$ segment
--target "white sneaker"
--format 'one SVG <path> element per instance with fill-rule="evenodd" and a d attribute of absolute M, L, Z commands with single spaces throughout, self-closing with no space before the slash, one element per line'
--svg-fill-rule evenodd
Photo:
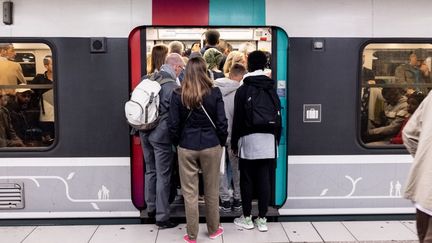
<path fill-rule="evenodd" d="M 245 229 L 247 229 L 249 230 L 254 228 L 254 225 L 252 221 L 252 217 L 251 216 L 245 217 L 242 215 L 241 217 L 237 218 L 234 219 L 234 224 Z"/>
<path fill-rule="evenodd" d="M 257 227 L 259 231 L 264 232 L 268 231 L 267 222 L 266 224 L 267 220 L 265 217 L 261 218 L 257 217 L 259 218 L 256 218 L 254 222 Z"/>

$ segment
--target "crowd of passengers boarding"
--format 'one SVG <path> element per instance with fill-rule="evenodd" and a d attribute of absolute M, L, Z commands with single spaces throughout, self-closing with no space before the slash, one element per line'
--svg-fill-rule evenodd
<path fill-rule="evenodd" d="M 390 85 L 383 80 L 375 79 L 374 71 L 363 66 L 361 75 L 362 79 L 361 110 L 361 137 L 363 142 L 367 145 L 377 145 L 402 144 L 402 131 L 409 118 L 414 112 L 423 100 L 429 91 L 427 84 L 431 83 L 430 71 L 424 61 L 417 58 L 417 54 L 414 51 L 409 54 L 409 62 L 398 66 L 394 72 L 395 81 Z"/>
<path fill-rule="evenodd" d="M 0 87 L 0 147 L 24 147 L 49 146 L 54 141 L 54 108 L 53 89 L 32 89 L 24 87 L 18 88 L 11 88 L 11 86 L 30 84 L 52 84 L 53 80 L 52 63 L 52 58 L 50 55 L 44 56 L 43 63 L 46 70 L 43 74 L 38 74 L 28 83 L 24 77 L 21 65 L 14 60 L 16 55 L 13 44 L 9 43 L 2 43 L 0 46 L 0 86 L 7 85 L 10 87 Z"/>
<path fill-rule="evenodd" d="M 184 44 L 177 41 L 171 42 L 168 46 L 161 44 L 155 45 L 147 59 L 147 74 L 138 86 L 154 87 L 152 80 L 160 84 L 158 116 L 155 127 L 139 130 L 145 163 L 145 199 L 149 218 L 155 218 L 155 223 L 160 229 L 176 227 L 177 223 L 170 219 L 170 193 L 171 179 L 176 153 L 187 224 L 187 231 L 183 238 L 185 242 L 196 242 L 199 228 L 199 174 L 202 172 L 206 218 L 208 236 L 212 239 L 219 237 L 224 231 L 220 223 L 220 211 L 243 210 L 243 215 L 233 220 L 235 224 L 246 229 L 257 227 L 259 231 L 267 231 L 266 214 L 270 199 L 270 169 L 275 161 L 281 130 L 280 101 L 275 90 L 275 81 L 270 78 L 269 61 L 269 54 L 258 50 L 250 43 L 246 43 L 238 50 L 233 50 L 230 44 L 220 39 L 219 31 L 209 29 L 206 34 L 205 46 L 201 48 L 198 43 L 194 43 L 189 50 L 184 50 Z M 253 195 L 258 195 L 259 216 L 253 222 L 251 212 Z M 229 193 L 230 179 L 225 172 L 226 168 L 232 171 L 233 194 Z M 262 106 L 256 106 L 255 102 L 259 102 Z M 132 93 L 131 100 L 134 96 L 136 88 Z"/>

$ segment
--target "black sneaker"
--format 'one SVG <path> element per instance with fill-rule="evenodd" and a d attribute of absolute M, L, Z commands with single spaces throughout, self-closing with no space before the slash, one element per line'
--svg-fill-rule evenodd
<path fill-rule="evenodd" d="M 156 215 L 156 210 L 152 211 L 148 211 L 148 213 L 147 213 L 149 218 L 154 219 Z"/>
<path fill-rule="evenodd" d="M 242 204 L 241 200 L 237 199 L 234 199 L 232 205 L 234 211 L 240 211 L 242 208 Z"/>
<path fill-rule="evenodd" d="M 231 202 L 229 201 L 222 201 L 220 204 L 219 208 L 221 212 L 227 213 L 231 212 Z"/>
<path fill-rule="evenodd" d="M 174 228 L 175 227 L 179 224 L 170 220 L 165 220 L 167 221 L 157 221 L 156 224 L 159 228 L 160 229 Z"/>

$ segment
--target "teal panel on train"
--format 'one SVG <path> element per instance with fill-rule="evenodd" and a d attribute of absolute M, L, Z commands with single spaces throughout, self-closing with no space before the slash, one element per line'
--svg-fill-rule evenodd
<path fill-rule="evenodd" d="M 237 1 L 229 0 L 209 0 L 209 25 L 233 25 L 237 26 L 260 25 L 265 25 L 265 0 L 235 0 Z"/>

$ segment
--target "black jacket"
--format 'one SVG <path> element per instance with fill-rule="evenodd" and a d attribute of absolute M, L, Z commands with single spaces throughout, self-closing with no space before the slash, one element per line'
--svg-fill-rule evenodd
<path fill-rule="evenodd" d="M 15 95 L 9 95 L 9 101 L 5 107 L 9 112 L 11 121 L 13 128 L 18 136 L 21 140 L 26 141 L 31 138 L 26 138 L 31 134 L 28 134 L 32 128 L 37 128 L 39 120 L 39 112 L 34 110 L 28 109 L 28 105 L 26 108 L 18 103 Z"/>
<path fill-rule="evenodd" d="M 249 86 L 253 86 L 262 88 L 267 89 L 274 89 L 275 85 L 275 81 L 264 75 L 260 75 L 256 76 L 250 76 L 246 77 L 243 81 L 244 84 L 239 88 L 237 89 L 234 100 L 234 112 L 232 132 L 231 142 L 231 146 L 233 150 L 238 150 L 238 140 L 242 137 L 250 134 L 257 133 L 267 133 L 274 134 L 278 142 L 278 144 L 281 136 L 281 127 L 275 129 L 273 128 L 261 128 L 248 126 L 246 122 L 246 114 L 245 105 L 247 98 L 247 90 Z M 280 101 L 278 102 L 280 107 Z M 281 124 L 281 122 L 278 123 Z"/>
<path fill-rule="evenodd" d="M 218 88 L 212 88 L 211 92 L 207 95 L 203 97 L 203 105 L 216 127 L 215 129 L 209 119 L 201 108 L 193 109 L 192 111 L 183 106 L 181 99 L 180 89 L 174 90 L 171 100 L 171 106 L 169 112 L 168 125 L 170 134 L 172 141 L 175 146 L 179 145 L 180 147 L 192 150 L 201 150 L 219 145 L 224 146 L 228 135 L 227 128 L 227 119 L 225 115 L 224 105 L 221 92 Z"/>

